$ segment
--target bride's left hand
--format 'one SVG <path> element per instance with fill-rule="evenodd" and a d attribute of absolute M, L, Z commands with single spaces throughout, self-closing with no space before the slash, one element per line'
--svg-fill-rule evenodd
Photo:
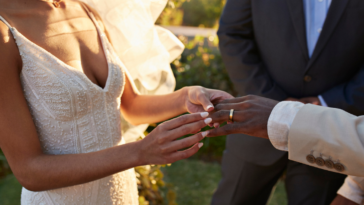
<path fill-rule="evenodd" d="M 220 102 L 224 100 L 233 98 L 233 96 L 226 92 L 218 90 L 210 89 L 199 86 L 192 86 L 187 88 L 186 100 L 185 102 L 186 110 L 190 113 L 204 112 L 205 111 L 210 112 L 214 110 L 214 104 L 218 104 Z"/>

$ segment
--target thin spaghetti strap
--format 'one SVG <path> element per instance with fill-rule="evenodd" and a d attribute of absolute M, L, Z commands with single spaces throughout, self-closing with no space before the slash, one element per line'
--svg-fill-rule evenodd
<path fill-rule="evenodd" d="M 81 3 L 84 9 L 90 18 L 91 20 L 94 24 L 99 35 L 102 36 L 106 36 L 108 39 L 108 35 L 105 34 L 100 28 L 100 27 L 99 23 L 95 17 L 94 13 L 91 10 L 90 12 L 90 8 L 89 8 L 86 3 L 82 2 Z"/>
<path fill-rule="evenodd" d="M 90 17 L 93 22 L 97 25 L 97 23 L 96 19 L 94 15 L 87 6 L 86 3 L 82 2 L 81 3 L 84 9 Z"/>
<path fill-rule="evenodd" d="M 8 26 L 11 31 L 13 27 L 1 16 L 0 17 L 0 21 L 1 21 Z"/>
<path fill-rule="evenodd" d="M 84 8 L 89 15 L 91 12 L 87 6 L 86 7 L 86 3 L 82 2 L 80 2 L 83 8 Z"/>

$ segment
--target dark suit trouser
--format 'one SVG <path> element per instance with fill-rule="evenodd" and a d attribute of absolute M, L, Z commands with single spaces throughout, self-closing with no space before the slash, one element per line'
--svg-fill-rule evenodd
<path fill-rule="evenodd" d="M 222 172 L 223 176 L 220 182 L 217 190 L 213 196 L 212 201 L 212 205 L 265 205 L 270 195 L 272 189 L 282 174 L 286 170 L 286 175 L 285 184 L 287 192 L 288 200 L 289 205 L 323 205 L 330 204 L 336 195 L 337 191 L 343 183 L 346 176 L 339 174 L 322 170 L 302 164 L 288 160 L 288 154 L 285 155 L 272 165 L 268 166 L 261 166 L 245 162 L 233 152 L 229 152 L 228 147 L 224 154 L 222 164 Z"/>

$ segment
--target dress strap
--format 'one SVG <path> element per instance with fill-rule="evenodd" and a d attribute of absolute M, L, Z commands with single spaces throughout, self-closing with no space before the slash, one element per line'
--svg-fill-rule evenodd
<path fill-rule="evenodd" d="M 8 26 L 11 31 L 13 27 L 1 16 L 0 17 L 0 21 L 1 21 Z"/>
<path fill-rule="evenodd" d="M 98 26 L 97 21 L 94 15 L 90 10 L 86 4 L 87 3 L 81 2 L 82 5 L 84 9 L 87 13 L 95 25 L 96 25 L 97 29 L 99 29 Z"/>
<path fill-rule="evenodd" d="M 101 27 L 94 14 L 90 9 L 86 3 L 82 2 L 81 3 L 84 9 L 90 18 L 91 20 L 94 24 L 98 33 L 100 36 L 101 37 L 106 36 L 108 39 L 108 37 L 101 28 Z M 103 46 L 104 48 L 104 44 L 103 42 Z M 102 41 L 104 40 L 102 39 L 101 39 Z"/>

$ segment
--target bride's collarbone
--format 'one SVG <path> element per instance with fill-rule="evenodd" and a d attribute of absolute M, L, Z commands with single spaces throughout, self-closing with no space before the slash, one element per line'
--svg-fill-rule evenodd
<path fill-rule="evenodd" d="M 8 10 L 0 8 L 0 14 L 21 34 L 30 41 L 71 67 L 83 72 L 91 81 L 101 87 L 105 86 L 108 75 L 108 63 L 103 49 L 101 40 L 95 24 L 79 2 L 75 1 L 67 1 L 65 8 L 55 9 L 49 8 L 44 4 L 39 4 L 39 8 L 34 6 L 24 9 L 12 9 Z M 97 25 L 102 27 L 104 25 Z"/>
<path fill-rule="evenodd" d="M 29 19 L 29 21 L 16 24 L 18 26 L 13 26 L 26 38 L 33 43 L 42 48 L 66 64 L 84 74 L 94 83 L 101 87 L 105 87 L 108 75 L 108 66 L 99 35 L 94 23 L 87 15 L 81 15 L 70 18 L 62 18 L 50 21 L 49 19 L 36 21 Z"/>

